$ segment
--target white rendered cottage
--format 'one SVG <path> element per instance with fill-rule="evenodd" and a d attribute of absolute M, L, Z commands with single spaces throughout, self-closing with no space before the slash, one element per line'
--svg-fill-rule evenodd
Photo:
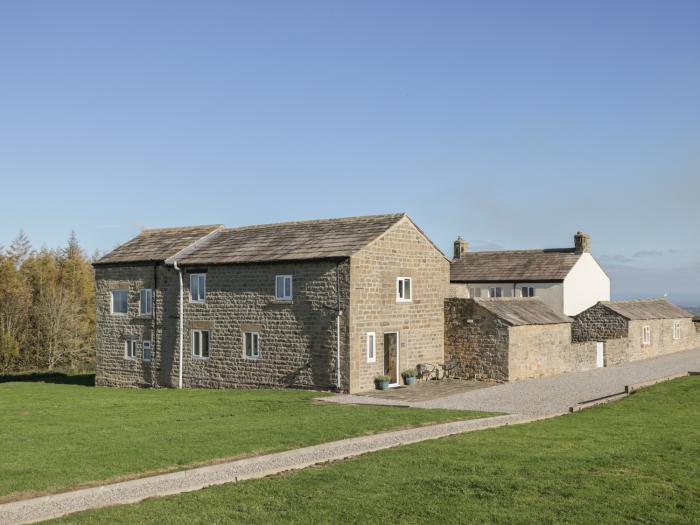
<path fill-rule="evenodd" d="M 459 237 L 454 244 L 454 258 L 451 264 L 450 280 L 452 284 L 452 294 L 458 297 L 479 298 L 518 297 L 537 297 L 557 312 L 573 316 L 601 301 L 610 301 L 610 278 L 590 253 L 590 236 L 579 231 L 574 238 L 574 248 L 502 251 L 469 252 L 467 242 Z"/>

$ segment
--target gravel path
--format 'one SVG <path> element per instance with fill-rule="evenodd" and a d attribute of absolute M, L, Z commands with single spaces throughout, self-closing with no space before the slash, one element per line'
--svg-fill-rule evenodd
<path fill-rule="evenodd" d="M 700 348 L 693 350 L 625 364 L 613 367 L 504 384 L 465 392 L 423 402 L 390 401 L 385 399 L 374 399 L 384 404 L 391 404 L 424 408 L 438 408 L 500 412 L 536 416 L 550 415 L 566 413 L 570 407 L 585 401 L 622 392 L 626 386 L 693 370 L 700 370 Z M 362 396 L 340 395 L 321 399 L 331 402 L 362 404 L 373 398 Z"/>
<path fill-rule="evenodd" d="M 482 419 L 453 422 L 341 440 L 284 452 L 233 461 L 166 474 L 3 504 L 0 504 L 0 524 L 11 525 L 36 522 L 90 509 L 120 504 L 134 503 L 145 499 L 198 490 L 210 486 L 263 477 L 291 470 L 295 470 L 326 462 L 335 461 L 379 450 L 456 434 L 533 421 L 538 417 L 506 415 Z"/>

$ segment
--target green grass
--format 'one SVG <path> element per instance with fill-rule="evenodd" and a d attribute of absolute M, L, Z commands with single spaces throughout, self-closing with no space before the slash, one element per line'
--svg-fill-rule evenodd
<path fill-rule="evenodd" d="M 63 519 L 63 523 L 183 524 L 240 523 L 430 523 L 698 523 L 700 519 L 700 377 L 690 377 L 655 386 L 616 403 L 545 421 L 495 429 L 387 450 L 347 461 L 270 478 L 220 486 L 186 494 L 74 515 Z"/>
<path fill-rule="evenodd" d="M 157 390 L 101 388 L 92 386 L 94 376 L 34 375 L 21 381 L 0 383 L 0 499 L 15 499 L 21 496 L 54 491 L 102 480 L 111 480 L 180 468 L 213 460 L 290 449 L 394 428 L 488 416 L 484 413 L 383 407 L 336 405 L 314 402 L 319 392 L 284 390 Z"/>

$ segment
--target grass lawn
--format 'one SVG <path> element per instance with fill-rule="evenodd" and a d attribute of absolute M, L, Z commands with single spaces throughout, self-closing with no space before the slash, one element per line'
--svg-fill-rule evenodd
<path fill-rule="evenodd" d="M 171 523 L 358 523 L 422 522 L 445 523 L 700 523 L 700 377 L 688 377 L 643 390 L 619 402 L 546 421 L 483 431 L 382 451 L 348 461 L 269 478 L 210 488 L 196 492 L 64 517 L 63 523 Z"/>
<path fill-rule="evenodd" d="M 43 382 L 20 381 L 0 383 L 0 500 L 59 490 L 100 480 L 109 480 L 180 468 L 184 466 L 225 458 L 284 450 L 396 428 L 488 416 L 484 413 L 383 407 L 337 405 L 314 402 L 317 392 L 286 390 L 155 390 L 98 388 L 92 386 L 94 376 L 54 376 Z"/>

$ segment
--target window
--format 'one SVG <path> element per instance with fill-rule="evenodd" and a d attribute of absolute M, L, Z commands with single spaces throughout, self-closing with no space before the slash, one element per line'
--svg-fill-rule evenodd
<path fill-rule="evenodd" d="M 190 302 L 198 302 L 202 303 L 205 302 L 206 296 L 206 273 L 194 273 L 190 275 Z"/>
<path fill-rule="evenodd" d="M 397 302 L 410 302 L 412 299 L 412 283 L 410 277 L 397 277 L 397 286 L 396 297 Z"/>
<path fill-rule="evenodd" d="M 128 313 L 128 290 L 124 289 L 120 289 L 118 290 L 113 290 L 111 300 L 111 308 L 112 314 L 125 315 Z"/>
<path fill-rule="evenodd" d="M 151 341 L 144 340 L 142 344 L 142 358 L 144 362 L 150 362 L 152 358 L 151 345 Z"/>
<path fill-rule="evenodd" d="M 207 330 L 192 330 L 192 354 L 194 358 L 203 359 L 209 358 L 209 348 L 210 332 Z"/>
<path fill-rule="evenodd" d="M 369 332 L 367 335 L 367 362 L 372 363 L 376 362 L 376 340 L 375 333 Z"/>
<path fill-rule="evenodd" d="M 476 298 L 481 297 L 481 288 L 469 288 L 469 297 L 472 298 Z"/>
<path fill-rule="evenodd" d="M 125 341 L 125 359 L 135 359 L 137 352 L 137 339 L 129 339 Z"/>
<path fill-rule="evenodd" d="M 152 289 L 140 289 L 140 315 L 144 316 L 148 316 L 152 314 Z"/>
<path fill-rule="evenodd" d="M 494 298 L 498 298 L 502 297 L 502 288 L 498 287 L 493 287 L 489 289 L 489 297 Z"/>
<path fill-rule="evenodd" d="M 522 287 L 521 292 L 521 297 L 534 297 L 535 295 L 535 291 L 534 287 Z"/>
<path fill-rule="evenodd" d="M 259 333 L 255 332 L 244 332 L 244 354 L 246 358 L 255 359 L 260 358 L 259 338 Z"/>
<path fill-rule="evenodd" d="M 673 339 L 678 341 L 681 337 L 681 332 L 680 321 L 677 320 L 673 322 Z"/>
<path fill-rule="evenodd" d="M 643 344 L 648 346 L 651 342 L 651 333 L 650 326 L 643 326 L 642 343 Z"/>
<path fill-rule="evenodd" d="M 292 300 L 292 275 L 277 275 L 275 281 L 275 295 L 276 299 L 281 300 Z"/>

